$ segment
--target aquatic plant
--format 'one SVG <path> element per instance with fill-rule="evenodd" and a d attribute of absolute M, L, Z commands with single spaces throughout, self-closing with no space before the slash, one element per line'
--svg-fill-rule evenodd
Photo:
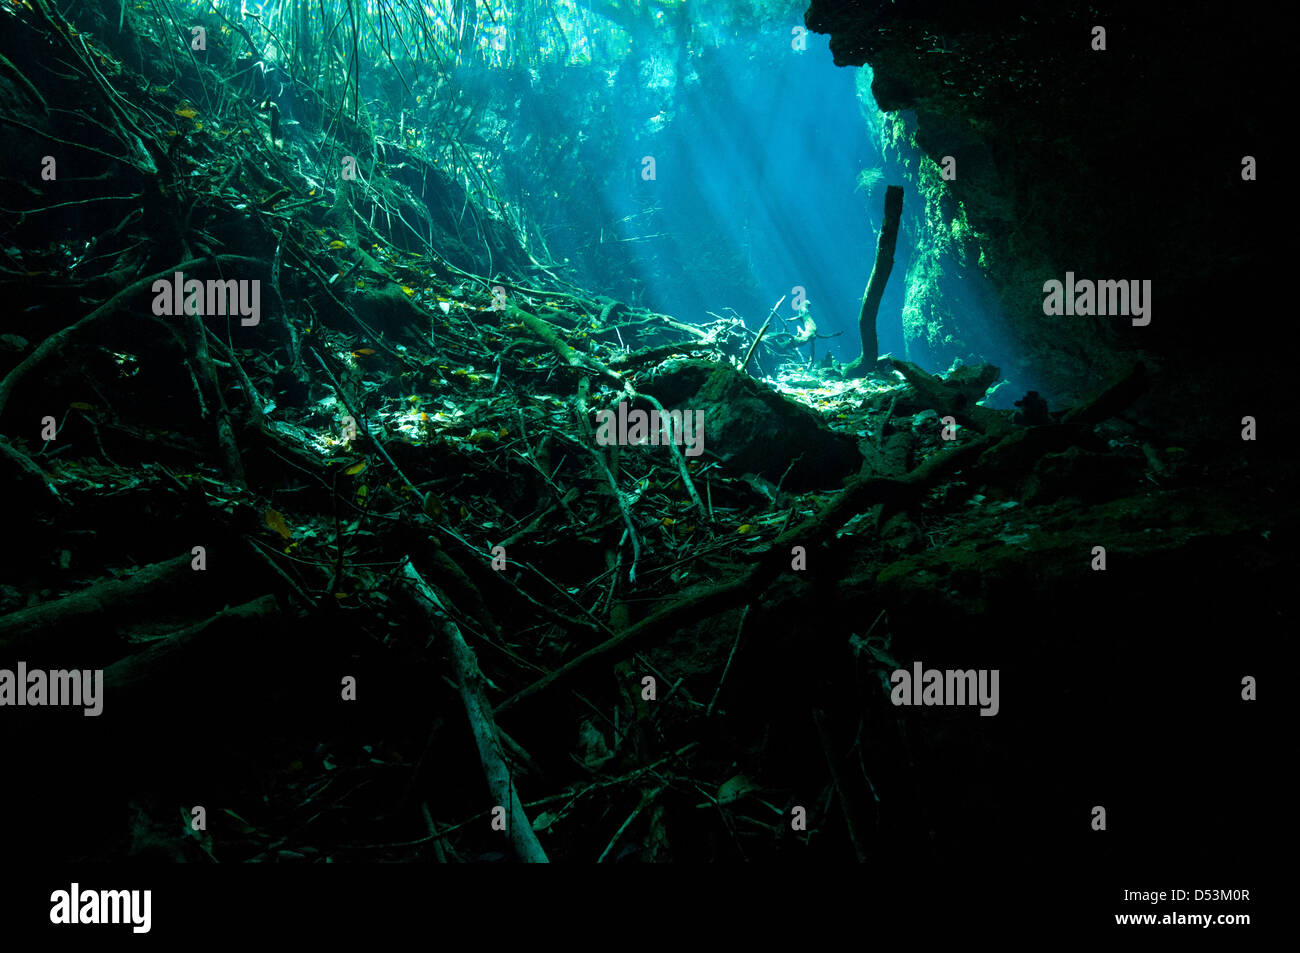
<path fill-rule="evenodd" d="M 880 181 L 883 177 L 883 170 L 879 167 L 863 169 L 858 176 L 855 191 L 863 191 L 869 194 Z"/>

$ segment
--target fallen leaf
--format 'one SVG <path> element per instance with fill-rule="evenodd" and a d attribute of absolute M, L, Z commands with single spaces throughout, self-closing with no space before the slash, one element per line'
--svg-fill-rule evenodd
<path fill-rule="evenodd" d="M 758 788 L 746 775 L 738 774 L 722 784 L 719 789 L 716 799 L 719 804 L 726 804 L 736 801 L 748 793 Z"/>
<path fill-rule="evenodd" d="M 272 508 L 268 508 L 265 512 L 264 517 L 267 526 L 277 532 L 286 540 L 292 537 L 292 532 L 284 518 L 278 511 Z"/>

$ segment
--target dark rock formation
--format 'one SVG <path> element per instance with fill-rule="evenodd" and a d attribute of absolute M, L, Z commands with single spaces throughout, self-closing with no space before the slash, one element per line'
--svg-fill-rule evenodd
<path fill-rule="evenodd" d="M 1068 403 L 1133 361 L 1129 350 L 1167 358 L 1171 378 L 1197 378 L 1228 314 L 1262 315 L 1276 274 L 1265 261 L 1269 226 L 1263 182 L 1242 182 L 1242 157 L 1268 151 L 1259 119 L 1268 110 L 1242 108 L 1280 88 L 1271 74 L 1284 59 L 1260 44 L 1258 20 L 1208 3 L 1145 3 L 1045 4 L 1007 0 L 985 3 L 812 1 L 805 20 L 811 29 L 829 34 L 836 63 L 873 67 L 873 94 L 882 110 L 915 110 L 915 143 L 934 160 L 954 156 L 958 177 L 942 186 L 964 209 L 972 241 L 999 296 L 1010 343 L 1025 363 L 1018 371 L 1047 385 L 1056 401 Z M 1117 317 L 1044 317 L 1042 282 L 1067 272 L 1096 279 L 1151 279 L 1154 318 L 1146 328 Z M 909 328 L 910 356 L 943 365 L 963 355 L 959 332 L 931 328 L 928 341 Z M 1094 26 L 1106 28 L 1106 50 L 1092 50 Z"/>
<path fill-rule="evenodd" d="M 853 438 L 831 430 L 813 411 L 728 366 L 696 361 L 681 361 L 656 376 L 643 390 L 657 397 L 670 409 L 700 410 L 704 413 L 705 450 L 715 455 L 737 474 L 752 472 L 790 491 L 836 487 L 861 467 L 862 460 Z"/>

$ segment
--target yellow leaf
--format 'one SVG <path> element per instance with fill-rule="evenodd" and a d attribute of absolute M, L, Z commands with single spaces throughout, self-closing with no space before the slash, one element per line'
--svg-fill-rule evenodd
<path fill-rule="evenodd" d="M 95 409 L 94 405 L 84 402 L 75 401 L 69 405 L 72 409 L 76 409 L 86 411 L 92 411 Z"/>
<path fill-rule="evenodd" d="M 408 296 L 412 296 L 416 293 L 413 289 L 407 286 L 402 286 L 401 291 Z"/>
<path fill-rule="evenodd" d="M 353 352 L 354 355 L 372 355 L 376 353 L 375 349 L 365 348 L 360 348 Z"/>
<path fill-rule="evenodd" d="M 352 476 L 365 471 L 367 464 L 363 461 L 350 466 L 344 471 L 344 475 Z"/>
<path fill-rule="evenodd" d="M 265 512 L 264 517 L 267 526 L 278 533 L 285 539 L 291 538 L 292 532 L 284 518 L 279 512 L 272 508 L 268 508 Z"/>
<path fill-rule="evenodd" d="M 737 534 L 744 535 L 749 534 L 753 528 L 751 524 L 743 524 L 737 528 Z"/>
<path fill-rule="evenodd" d="M 342 241 L 336 240 L 329 243 L 328 247 L 332 249 L 340 249 L 346 247 L 346 243 Z"/>
<path fill-rule="evenodd" d="M 198 114 L 197 110 L 190 108 L 184 108 L 175 110 L 174 114 L 182 117 L 191 119 L 195 118 Z"/>

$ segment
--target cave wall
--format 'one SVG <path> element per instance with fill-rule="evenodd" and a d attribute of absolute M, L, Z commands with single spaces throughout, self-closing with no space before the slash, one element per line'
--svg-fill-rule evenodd
<path fill-rule="evenodd" d="M 828 34 L 836 64 L 872 66 L 872 93 L 883 111 L 915 111 L 915 127 L 897 118 L 895 136 L 909 136 L 936 163 L 948 154 L 957 159 L 957 179 L 938 183 L 933 168 L 915 170 L 909 200 L 925 205 L 927 219 L 965 209 L 965 221 L 944 242 L 955 243 L 964 267 L 979 268 L 991 278 L 1019 367 L 1003 368 L 1012 375 L 1043 382 L 1061 400 L 1074 400 L 1112 378 L 1139 355 L 1178 378 L 1215 357 L 1205 341 L 1221 340 L 1234 315 L 1267 308 L 1266 286 L 1277 273 L 1266 261 L 1269 215 L 1260 184 L 1241 181 L 1241 156 L 1264 153 L 1261 100 L 1275 89 L 1275 58 L 1260 37 L 1269 32 L 1259 18 L 1206 3 L 1043 4 L 1002 0 L 977 4 L 913 0 L 894 3 L 853 0 L 812 0 L 805 17 L 809 29 Z M 1080 278 L 1152 280 L 1152 322 L 1143 328 L 1122 317 L 1045 317 L 1043 283 L 1068 271 Z M 922 246 L 909 269 L 909 349 L 933 367 L 978 348 L 943 295 L 926 305 L 927 261 L 939 260 Z M 1106 28 L 1106 51 L 1091 49 L 1095 25 Z"/>

